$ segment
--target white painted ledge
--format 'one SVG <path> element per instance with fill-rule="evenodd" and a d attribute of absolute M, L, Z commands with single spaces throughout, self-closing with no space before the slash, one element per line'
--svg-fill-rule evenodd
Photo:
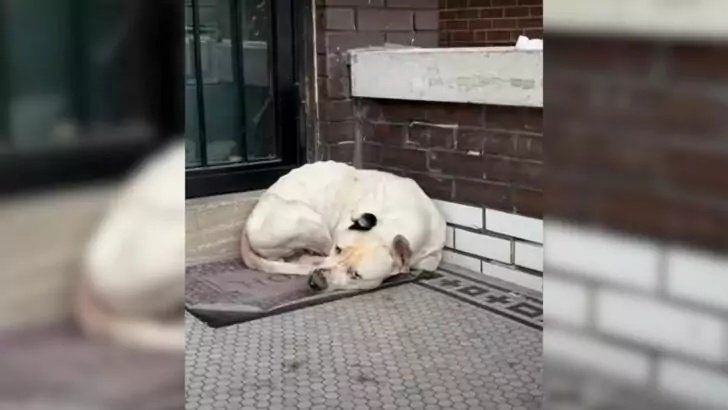
<path fill-rule="evenodd" d="M 550 29 L 556 29 L 560 31 L 580 33 L 596 33 L 653 37 L 667 37 L 728 40 L 728 26 L 726 19 L 728 4 L 725 0 L 603 0 L 550 0 L 544 12 L 544 24 Z"/>
<path fill-rule="evenodd" d="M 356 97 L 388 99 L 413 100 L 538 107 L 543 107 L 543 50 L 517 50 L 513 47 L 481 47 L 476 48 L 391 48 L 357 49 L 350 52 L 352 95 Z"/>

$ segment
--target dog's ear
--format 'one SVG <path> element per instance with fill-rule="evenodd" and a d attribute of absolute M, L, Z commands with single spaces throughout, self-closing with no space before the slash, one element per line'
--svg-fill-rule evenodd
<path fill-rule="evenodd" d="M 392 252 L 395 260 L 399 263 L 402 268 L 403 273 L 404 272 L 408 271 L 412 255 L 412 250 L 411 250 L 409 241 L 405 237 L 401 235 L 397 235 L 393 240 L 392 245 Z"/>
<path fill-rule="evenodd" d="M 363 213 L 358 217 L 352 220 L 352 225 L 348 228 L 349 230 L 366 231 L 370 230 L 376 226 L 377 222 L 377 217 L 370 213 Z"/>

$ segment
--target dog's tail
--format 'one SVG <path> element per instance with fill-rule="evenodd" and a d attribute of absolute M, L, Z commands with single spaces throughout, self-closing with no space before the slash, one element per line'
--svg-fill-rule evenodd
<path fill-rule="evenodd" d="M 76 292 L 74 311 L 76 319 L 83 332 L 90 337 L 109 341 L 130 347 L 172 352 L 183 352 L 185 347 L 185 329 L 183 320 L 173 323 L 168 323 L 140 317 L 125 317 L 115 314 L 104 307 L 93 292 L 93 288 L 88 279 L 83 278 L 77 287 Z"/>
<path fill-rule="evenodd" d="M 247 267 L 269 273 L 273 273 L 297 275 L 308 275 L 313 268 L 313 266 L 282 261 L 270 260 L 262 257 L 253 250 L 250 244 L 247 231 L 243 230 L 241 241 L 241 256 L 243 261 Z"/>

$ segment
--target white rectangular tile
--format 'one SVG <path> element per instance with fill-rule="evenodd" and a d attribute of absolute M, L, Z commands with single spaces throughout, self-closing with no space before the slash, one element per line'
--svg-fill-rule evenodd
<path fill-rule="evenodd" d="M 658 386 L 666 393 L 673 394 L 689 402 L 693 408 L 700 408 L 707 407 L 724 408 L 728 402 L 728 375 L 671 359 L 665 359 L 658 364 Z"/>
<path fill-rule="evenodd" d="M 633 238 L 626 235 L 619 235 L 598 230 L 581 228 L 575 225 L 548 220 L 545 224 L 545 260 L 550 269 L 560 270 L 590 278 L 649 291 L 656 289 L 658 280 L 659 252 L 657 244 Z"/>
<path fill-rule="evenodd" d="M 585 284 L 562 278 L 557 277 L 553 275 L 549 275 L 544 278 L 543 300 L 544 316 L 546 321 L 550 324 L 551 319 L 558 323 L 580 326 L 586 325 L 589 320 L 589 310 L 590 294 Z"/>
<path fill-rule="evenodd" d="M 534 242 L 543 243 L 543 221 L 539 219 L 513 214 L 491 209 L 485 209 L 485 225 L 486 229 L 492 231 L 519 238 L 529 240 Z"/>
<path fill-rule="evenodd" d="M 543 246 L 517 241 L 515 243 L 515 264 L 521 266 L 543 272 Z"/>
<path fill-rule="evenodd" d="M 698 311 L 688 310 L 682 306 L 674 305 L 639 295 L 609 290 L 598 291 L 596 298 L 596 320 L 597 328 L 604 332 L 658 348 L 664 351 L 672 351 L 708 360 L 719 360 L 723 358 L 723 350 L 726 345 L 724 327 L 719 319 Z"/>
<path fill-rule="evenodd" d="M 483 212 L 482 208 L 461 204 L 439 200 L 435 200 L 433 201 L 440 211 L 447 222 L 456 225 L 478 229 L 483 229 Z"/>
<path fill-rule="evenodd" d="M 667 291 L 674 296 L 696 303 L 728 311 L 728 256 L 719 256 L 698 251 L 679 248 L 673 248 L 667 251 L 667 261 L 666 266 L 668 275 L 667 284 Z"/>
<path fill-rule="evenodd" d="M 479 234 L 459 229 L 455 229 L 455 249 L 468 253 L 499 261 L 506 263 L 510 263 L 511 257 L 511 245 L 510 241 L 504 239 L 492 237 L 484 234 Z"/>
<path fill-rule="evenodd" d="M 566 331 L 549 325 L 548 331 L 543 333 L 543 355 L 552 361 L 574 366 L 589 370 L 630 383 L 641 384 L 647 381 L 649 374 L 649 360 L 646 354 L 640 351 L 611 344 L 595 338 Z"/>
<path fill-rule="evenodd" d="M 543 279 L 539 277 L 520 271 L 513 267 L 502 266 L 486 262 L 482 262 L 481 270 L 483 274 L 505 281 L 513 283 L 520 286 L 540 292 L 543 290 Z"/>
<path fill-rule="evenodd" d="M 446 227 L 446 241 L 445 246 L 448 248 L 454 248 L 454 228 L 450 226 Z"/>
<path fill-rule="evenodd" d="M 443 258 L 442 262 L 447 263 L 458 266 L 462 268 L 477 272 L 481 271 L 480 270 L 480 265 L 481 261 L 478 259 L 464 255 L 449 251 L 443 251 Z"/>

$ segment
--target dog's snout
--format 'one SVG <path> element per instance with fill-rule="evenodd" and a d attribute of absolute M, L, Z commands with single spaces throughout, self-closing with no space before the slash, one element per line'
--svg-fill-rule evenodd
<path fill-rule="evenodd" d="M 326 279 L 324 275 L 324 269 L 316 269 L 310 276 L 308 283 L 310 288 L 314 290 L 319 291 L 326 289 L 327 285 Z"/>

